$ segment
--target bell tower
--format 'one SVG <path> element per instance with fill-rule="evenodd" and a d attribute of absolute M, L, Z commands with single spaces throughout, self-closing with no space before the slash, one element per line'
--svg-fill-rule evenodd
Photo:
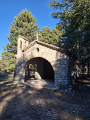
<path fill-rule="evenodd" d="M 17 41 L 17 57 L 21 55 L 23 50 L 25 49 L 25 46 L 26 48 L 29 44 L 29 41 L 24 37 L 20 35 L 19 34 Z"/>

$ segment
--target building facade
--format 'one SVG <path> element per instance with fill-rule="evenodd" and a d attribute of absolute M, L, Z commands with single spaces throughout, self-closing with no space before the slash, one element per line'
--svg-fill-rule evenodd
<path fill-rule="evenodd" d="M 29 69 L 32 64 L 34 67 L 35 75 L 35 79 L 49 79 L 53 81 L 55 87 L 59 87 L 61 91 L 62 90 L 70 89 L 72 88 L 71 79 L 70 63 L 71 55 L 68 50 L 61 49 L 58 47 L 42 42 L 38 40 L 34 40 L 33 42 L 29 44 L 29 41 L 24 37 L 19 35 L 18 39 L 17 40 L 17 59 L 15 68 L 14 79 L 14 84 L 19 84 L 21 82 L 25 82 L 26 71 L 27 71 L 29 75 L 30 73 Z"/>

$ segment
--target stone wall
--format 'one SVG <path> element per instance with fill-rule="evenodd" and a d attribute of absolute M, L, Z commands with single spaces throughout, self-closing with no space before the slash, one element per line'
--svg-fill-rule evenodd
<path fill-rule="evenodd" d="M 27 63 L 29 61 L 34 58 L 38 58 L 36 57 L 40 58 L 39 57 L 44 59 L 50 63 L 54 71 L 54 85 L 59 87 L 60 89 L 64 90 L 70 88 L 71 88 L 71 84 L 70 69 L 69 60 L 69 56 L 65 53 L 61 51 L 61 52 L 56 50 L 52 48 L 50 48 L 42 44 L 42 45 L 37 43 L 33 45 L 25 51 L 19 54 L 18 53 L 17 60 L 15 70 L 15 72 L 14 83 L 18 84 L 19 81 L 24 81 L 25 75 L 25 66 Z M 20 38 L 19 39 L 20 41 Z"/>

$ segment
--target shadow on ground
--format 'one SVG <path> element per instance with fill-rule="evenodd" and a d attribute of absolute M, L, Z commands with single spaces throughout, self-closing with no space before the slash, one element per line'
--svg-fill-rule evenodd
<path fill-rule="evenodd" d="M 83 74 L 85 75 L 82 74 L 78 79 L 77 77 L 77 81 L 76 79 L 74 83 L 76 83 L 74 85 L 74 89 L 77 90 L 88 91 L 86 92 L 90 91 L 90 75 Z"/>
<path fill-rule="evenodd" d="M 39 90 L 39 89 L 32 88 L 20 87 L 13 86 L 12 82 L 13 76 L 12 74 L 8 74 L 6 75 L 1 75 L 0 78 L 0 120 L 89 120 L 90 116 L 90 96 L 89 91 L 85 91 L 79 90 L 81 91 L 75 91 L 75 92 L 71 94 L 67 94 L 59 92 L 60 91 L 55 91 L 47 89 L 43 89 L 43 88 Z"/>

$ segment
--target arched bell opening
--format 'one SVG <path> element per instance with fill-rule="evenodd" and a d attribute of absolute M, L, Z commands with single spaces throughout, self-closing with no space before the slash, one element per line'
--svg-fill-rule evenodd
<path fill-rule="evenodd" d="M 41 79 L 52 81 L 54 82 L 54 72 L 53 68 L 49 62 L 45 59 L 40 57 L 35 57 L 37 58 L 33 58 L 26 63 L 25 68 L 25 81 L 33 79 L 33 80 L 38 79 L 36 80 Z"/>

